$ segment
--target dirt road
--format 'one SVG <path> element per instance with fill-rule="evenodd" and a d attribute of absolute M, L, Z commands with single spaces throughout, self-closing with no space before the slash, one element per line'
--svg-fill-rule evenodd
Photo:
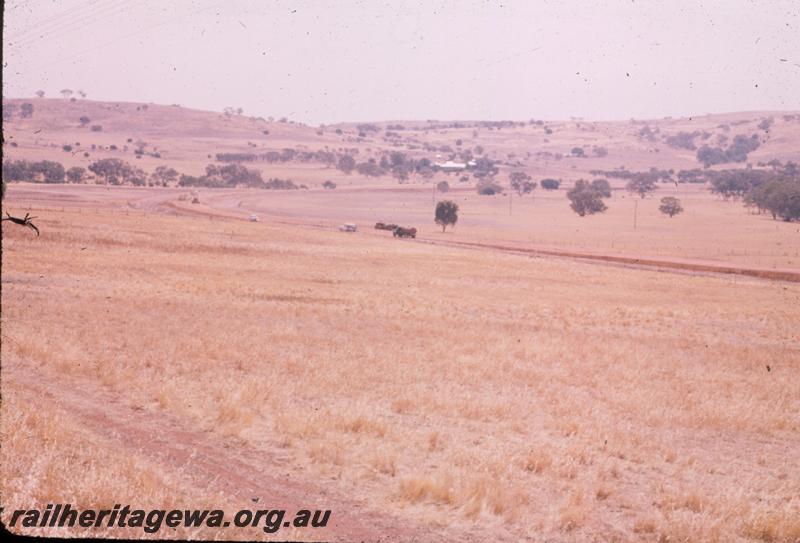
<path fill-rule="evenodd" d="M 4 390 L 12 389 L 32 405 L 55 403 L 86 433 L 94 433 L 114 443 L 119 458 L 142 458 L 170 473 L 179 472 L 188 479 L 187 483 L 206 490 L 208 496 L 223 495 L 241 503 L 242 508 L 254 509 L 265 508 L 286 510 L 288 515 L 300 509 L 330 509 L 331 515 L 327 527 L 314 529 L 309 538 L 331 541 L 435 541 L 464 540 L 466 534 L 438 533 L 427 527 L 411 524 L 383 513 L 371 511 L 366 503 L 344 496 L 332 487 L 298 478 L 286 469 L 287 460 L 274 451 L 256 450 L 240 440 L 235 441 L 192 429 L 186 422 L 164 412 L 146 410 L 107 392 L 92 379 L 84 378 L 79 381 L 32 371 L 18 361 L 3 360 L 2 381 Z M 274 535 L 280 539 L 281 531 Z"/>

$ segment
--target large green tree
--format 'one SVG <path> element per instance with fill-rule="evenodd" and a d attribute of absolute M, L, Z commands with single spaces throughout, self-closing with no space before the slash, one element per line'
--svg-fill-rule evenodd
<path fill-rule="evenodd" d="M 435 212 L 435 222 L 442 226 L 443 233 L 448 225 L 455 225 L 458 219 L 459 206 L 454 201 L 448 200 L 443 200 L 437 204 Z"/>

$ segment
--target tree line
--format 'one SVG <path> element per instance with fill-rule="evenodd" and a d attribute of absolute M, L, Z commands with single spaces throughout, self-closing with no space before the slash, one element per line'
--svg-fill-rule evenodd
<path fill-rule="evenodd" d="M 790 161 L 785 164 L 772 162 L 772 169 L 755 169 L 751 168 L 732 170 L 711 171 L 707 174 L 711 192 L 719 195 L 726 199 L 742 200 L 746 206 L 754 208 L 760 213 L 770 213 L 774 219 L 789 221 L 800 219 L 800 165 Z"/>
<path fill-rule="evenodd" d="M 260 171 L 250 169 L 238 164 L 232 164 L 220 166 L 211 164 L 206 167 L 206 174 L 202 176 L 189 176 L 167 166 L 159 166 L 149 174 L 143 170 L 123 160 L 115 158 L 106 158 L 92 163 L 86 168 L 77 166 L 66 169 L 61 163 L 48 160 L 37 161 L 19 160 L 5 160 L 2 165 L 2 181 L 17 181 L 39 183 L 85 183 L 93 179 L 97 184 L 145 186 L 217 187 L 224 188 L 245 187 L 269 189 L 294 189 L 307 188 L 303 185 L 297 186 L 292 180 L 275 178 L 264 180 Z"/>

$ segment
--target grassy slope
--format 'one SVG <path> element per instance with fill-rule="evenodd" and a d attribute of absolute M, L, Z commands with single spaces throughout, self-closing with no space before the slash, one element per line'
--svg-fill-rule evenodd
<path fill-rule="evenodd" d="M 282 469 L 296 478 L 329 483 L 375 508 L 433 529 L 465 530 L 476 538 L 514 540 L 533 534 L 564 541 L 590 538 L 748 541 L 792 541 L 800 537 L 797 452 L 800 423 L 798 285 L 718 277 L 694 277 L 430 246 L 374 237 L 231 221 L 102 213 L 88 215 L 69 211 L 52 213 L 40 224 L 49 234 L 33 243 L 28 231 L 4 228 L 3 343 L 4 391 L 18 387 L 8 369 L 37 374 L 57 387 L 92 383 L 138 409 L 179 418 L 186 426 L 244 448 L 285 457 Z M 94 438 L 90 427 L 49 440 L 47 429 L 23 434 L 20 405 L 3 402 L 3 437 L 4 495 L 28 506 L 63 497 L 72 488 L 47 477 L 48 463 L 30 443 L 39 439 L 64 452 Z M 169 471 L 150 485 L 134 481 L 76 498 L 83 505 L 114 502 L 124 489 L 126 500 L 154 501 L 163 485 L 182 490 L 181 480 Z M 75 476 L 97 477 L 97 471 L 74 468 Z M 200 495 L 217 495 L 213 484 Z M 108 449 L 96 439 L 97 455 Z"/>
<path fill-rule="evenodd" d="M 31 99 L 35 109 L 33 117 L 4 122 L 6 140 L 18 143 L 18 148 L 4 147 L 9 158 L 44 158 L 58 159 L 68 165 L 87 165 L 96 159 L 113 156 L 127 159 L 148 170 L 166 163 L 186 173 L 200 174 L 211 157 L 220 152 L 262 152 L 268 149 L 297 148 L 314 149 L 358 149 L 360 161 L 388 150 L 400 150 L 419 157 L 435 158 L 435 153 L 406 148 L 407 143 L 419 147 L 425 143 L 457 149 L 456 140 L 461 139 L 463 149 L 481 145 L 492 159 L 521 161 L 521 168 L 538 177 L 555 176 L 569 180 L 588 175 L 591 169 L 612 169 L 624 165 L 630 170 L 640 170 L 652 167 L 682 169 L 698 167 L 694 152 L 671 148 L 662 142 L 651 142 L 637 137 L 638 131 L 646 125 L 664 135 L 673 135 L 681 131 L 708 131 L 712 136 L 706 141 L 713 143 L 719 135 L 760 134 L 765 144 L 750 156 L 753 163 L 775 158 L 799 160 L 800 120 L 784 121 L 782 112 L 750 112 L 631 122 L 607 122 L 567 121 L 545 123 L 554 133 L 545 135 L 543 127 L 534 125 L 493 130 L 483 127 L 473 136 L 473 127 L 458 129 L 420 130 L 426 123 L 400 122 L 410 129 L 400 131 L 402 143 L 398 148 L 383 137 L 383 132 L 370 132 L 364 141 L 357 141 L 357 129 L 352 125 L 337 125 L 345 131 L 338 136 L 332 127 L 324 127 L 320 136 L 317 129 L 303 125 L 275 122 L 244 116 L 231 116 L 173 106 L 52 99 Z M 337 174 L 336 170 L 318 171 L 319 166 L 295 165 L 260 166 L 267 176 L 289 176 L 299 183 L 314 185 Z M 605 146 L 610 154 L 603 158 L 555 160 L 551 157 L 537 156 L 538 152 L 567 153 L 575 146 L 584 146 L 588 155 L 594 146 Z M 147 157 L 134 161 L 133 144 L 138 141 L 147 142 L 149 152 L 157 148 L 163 159 Z M 90 152 L 90 158 L 61 151 L 61 145 L 80 142 L 82 151 Z M 92 132 L 88 126 L 81 127 L 78 119 L 84 115 L 103 127 L 103 132 Z M 757 128 L 757 123 L 770 116 L 774 122 L 768 133 Z M 25 100 L 14 99 L 3 102 L 18 105 Z M 121 150 L 115 151 L 104 149 L 113 144 Z M 91 144 L 105 147 L 91 151 Z M 361 177 L 359 184 L 372 181 Z M 127 153 L 120 149 L 127 144 Z"/>

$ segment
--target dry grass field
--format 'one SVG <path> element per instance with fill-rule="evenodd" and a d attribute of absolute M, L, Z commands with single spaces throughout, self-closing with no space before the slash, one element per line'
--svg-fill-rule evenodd
<path fill-rule="evenodd" d="M 44 209 L 43 193 L 12 185 L 4 207 L 15 213 L 39 205 L 41 237 L 3 222 L 2 289 L 2 494 L 5 511 L 64 501 L 86 508 L 124 502 L 138 505 L 237 508 L 260 504 L 332 508 L 332 525 L 323 531 L 278 532 L 273 538 L 371 540 L 735 541 L 797 542 L 800 536 L 800 284 L 731 276 L 677 274 L 552 258 L 540 258 L 395 239 L 372 231 L 350 234 L 271 221 L 252 223 L 221 217 L 168 215 L 126 205 L 125 188 L 92 198 L 95 205 Z M 782 255 L 771 245 L 796 239 L 777 229 L 759 265 L 796 267 L 796 245 Z M 490 206 L 483 216 L 466 217 L 452 238 L 485 232 Z M 209 531 L 176 535 L 209 538 L 267 538 L 261 531 Z M 685 231 L 679 239 L 652 242 L 666 253 L 674 246 L 686 246 L 684 257 L 703 256 Z M 779 223 L 752 218 L 752 249 Z M 703 203 L 718 216 L 740 213 L 733 203 Z M 537 196 L 531 209 L 554 214 L 555 202 Z M 667 234 L 668 220 L 652 216 L 641 224 Z M 536 243 L 566 242 L 544 226 Z M 612 228 L 619 215 L 598 218 L 597 229 Z M 702 217 L 688 213 L 673 220 L 702 224 Z M 138 194 L 173 194 L 169 190 L 145 189 Z M 432 224 L 423 237 L 436 235 Z"/>
<path fill-rule="evenodd" d="M 758 132 L 760 145 L 747 162 L 800 160 L 800 116 L 795 112 L 746 112 L 679 119 L 593 123 L 577 119 L 509 126 L 392 121 L 361 137 L 355 123 L 321 127 L 150 104 L 33 99 L 34 116 L 4 121 L 4 159 L 51 160 L 83 168 L 101 158 L 122 158 L 149 173 L 162 164 L 199 176 L 219 153 L 321 150 L 351 153 L 360 162 L 396 150 L 437 161 L 440 147 L 471 148 L 500 165 L 497 180 L 507 188 L 510 171 L 562 179 L 561 189 L 524 196 L 478 196 L 474 180 L 448 174 L 368 177 L 312 162 L 246 162 L 265 178 L 291 179 L 304 190 L 197 189 L 198 205 L 185 188 L 29 183 L 9 183 L 2 212 L 34 215 L 41 234 L 2 222 L 2 378 L 0 490 L 5 512 L 65 501 L 82 508 L 128 503 L 143 508 L 241 508 L 332 509 L 330 525 L 318 530 L 286 528 L 270 536 L 259 530 L 127 531 L 34 531 L 36 535 L 362 541 L 517 541 L 800 542 L 800 225 L 776 220 L 711 194 L 707 185 L 663 183 L 643 201 L 628 194 L 621 179 L 612 179 L 607 213 L 580 218 L 570 210 L 565 190 L 595 170 L 691 169 L 701 167 L 693 151 L 665 145 L 669 135 L 697 131 L 713 142 Z M 460 205 L 458 224 L 443 233 L 433 220 L 435 201 L 451 199 Z M 417 240 L 397 239 L 371 226 L 380 220 L 418 228 Z M 669 219 L 657 210 L 661 196 L 678 196 L 686 212 Z M 564 156 L 574 145 L 586 149 L 587 158 Z M 335 230 L 344 221 L 360 225 L 354 234 Z M 400 136 L 386 136 L 389 125 L 400 123 Z M 447 180 L 450 191 L 434 193 L 436 183 Z"/>
<path fill-rule="evenodd" d="M 800 247 L 797 224 L 782 223 L 710 194 L 707 185 L 660 183 L 654 194 L 641 201 L 624 190 L 625 180 L 609 178 L 613 189 L 606 214 L 582 219 L 570 211 L 566 191 L 577 179 L 595 179 L 593 171 L 671 169 L 675 172 L 702 167 L 691 150 L 667 145 L 669 136 L 696 132 L 695 144 L 723 145 L 737 135 L 757 135 L 761 146 L 747 156 L 750 166 L 772 161 L 800 161 L 800 115 L 796 112 L 751 112 L 619 122 L 546 121 L 497 128 L 463 120 L 456 129 L 447 121 L 377 123 L 378 131 L 360 132 L 356 124 L 313 127 L 297 123 L 187 109 L 176 105 L 33 98 L 34 114 L 29 118 L 14 117 L 4 124 L 4 159 L 57 160 L 67 167 L 86 167 L 100 158 L 120 158 L 150 173 L 160 166 L 175 167 L 181 174 L 202 175 L 207 164 L 217 164 L 216 153 L 261 153 L 284 150 L 348 152 L 361 162 L 396 150 L 416 159 L 444 160 L 442 145 L 456 151 L 468 149 L 496 161 L 500 170 L 496 180 L 507 188 L 509 171 L 525 172 L 537 181 L 550 176 L 562 180 L 562 188 L 551 192 L 538 188 L 532 196 L 479 196 L 475 190 L 476 178 L 461 183 L 461 173 L 436 173 L 431 179 L 414 174 L 402 184 L 389 175 L 374 177 L 346 173 L 319 162 L 245 162 L 265 178 L 290 179 L 309 190 L 286 191 L 200 189 L 202 205 L 191 211 L 245 217 L 255 212 L 264 219 L 334 226 L 342 222 L 357 222 L 363 227 L 378 221 L 413 224 L 426 239 L 445 240 L 432 220 L 434 201 L 449 198 L 462 206 L 457 231 L 458 240 L 516 247 L 691 262 L 756 269 L 797 271 L 800 267 Z M 188 191 L 176 189 L 153 190 L 118 187 L 110 192 L 90 179 L 80 187 L 11 185 L 11 196 L 22 205 L 132 208 L 150 211 L 170 211 Z M 671 195 L 682 201 L 685 212 L 671 219 L 658 212 L 659 199 Z M 451 191 L 436 194 L 433 189 L 439 181 L 448 181 Z M 574 146 L 583 148 L 587 158 L 566 156 Z M 323 190 L 324 180 L 335 181 L 337 190 Z M 746 167 L 740 163 L 728 163 L 716 169 Z M 18 107 L 26 100 L 16 99 L 3 102 Z M 393 137 L 387 137 L 388 127 L 399 125 Z M 604 157 L 593 153 L 599 147 L 606 150 Z M 771 123 L 767 131 L 760 127 L 766 119 Z M 84 125 L 78 120 L 83 116 L 91 120 Z"/>

